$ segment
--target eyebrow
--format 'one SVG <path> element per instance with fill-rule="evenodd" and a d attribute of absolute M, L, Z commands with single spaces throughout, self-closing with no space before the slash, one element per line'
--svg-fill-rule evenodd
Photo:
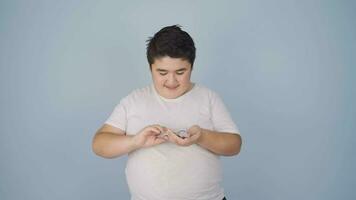
<path fill-rule="evenodd" d="M 156 68 L 156 71 L 163 72 L 167 72 L 168 70 L 158 68 L 157 70 Z M 181 71 L 185 71 L 188 69 L 186 68 L 181 68 L 177 70 L 175 70 L 176 72 Z"/>

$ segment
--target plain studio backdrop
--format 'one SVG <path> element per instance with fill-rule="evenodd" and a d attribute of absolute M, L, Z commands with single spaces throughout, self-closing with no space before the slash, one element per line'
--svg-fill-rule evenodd
<path fill-rule="evenodd" d="M 113 1 L 8 1 L 0 1 L 0 179 L 0 199 L 54 200 L 103 199 L 107 200 L 130 199 L 124 171 L 127 158 L 107 159 L 96 156 L 91 149 L 93 135 L 111 113 L 118 102 L 132 90 L 152 83 L 145 53 L 147 39 L 164 26 L 179 24 L 195 39 L 197 54 L 192 80 L 207 86 L 220 94 L 239 128 L 243 139 L 242 153 L 234 157 L 221 157 L 224 173 L 223 185 L 229 200 L 282 199 L 294 200 L 301 199 L 321 200 L 342 199 L 356 200 L 356 158 L 355 153 L 356 135 L 355 82 L 356 70 L 356 3 L 349 1 L 256 1 L 252 0 L 230 1 Z"/>

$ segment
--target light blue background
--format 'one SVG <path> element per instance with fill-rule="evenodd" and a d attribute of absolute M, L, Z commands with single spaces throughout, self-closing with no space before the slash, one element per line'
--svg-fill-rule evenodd
<path fill-rule="evenodd" d="M 235 157 L 223 157 L 224 185 L 228 199 L 272 199 L 313 199 L 356 199 L 355 187 L 356 183 L 355 129 L 356 119 L 355 99 L 356 51 L 356 3 L 350 1 L 176 1 L 9 1 L 0 2 L 0 110 L 0 200 L 25 199 L 34 200 L 93 199 L 130 199 L 124 173 L 126 157 L 109 160 L 94 155 L 91 149 L 92 136 L 107 118 L 119 100 L 133 89 L 149 84 L 151 80 L 145 54 L 145 41 L 163 26 L 179 24 L 195 39 L 197 50 L 197 57 L 192 79 L 213 89 L 221 95 L 240 129 L 244 141 L 241 153 Z"/>

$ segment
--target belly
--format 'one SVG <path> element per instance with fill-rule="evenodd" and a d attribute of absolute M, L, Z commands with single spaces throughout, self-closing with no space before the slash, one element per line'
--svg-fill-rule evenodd
<path fill-rule="evenodd" d="M 141 149 L 131 153 L 128 160 L 126 168 L 126 174 L 129 187 L 132 193 L 150 196 L 155 195 L 166 198 L 173 197 L 179 197 L 181 198 L 190 197 L 201 194 L 205 196 L 207 192 L 223 190 L 220 187 L 221 177 L 222 179 L 219 157 L 197 145 L 192 145 L 188 147 L 182 147 L 169 143 L 165 143 L 163 144 L 149 148 Z"/>

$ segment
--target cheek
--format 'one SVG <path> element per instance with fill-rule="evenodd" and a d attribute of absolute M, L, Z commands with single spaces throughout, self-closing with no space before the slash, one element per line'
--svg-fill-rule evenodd
<path fill-rule="evenodd" d="M 190 77 L 189 74 L 184 74 L 186 75 L 181 76 L 180 80 L 183 82 L 189 82 L 190 81 Z"/>
<path fill-rule="evenodd" d="M 154 74 L 153 76 L 153 80 L 155 83 L 159 83 L 163 81 L 163 78 L 161 76 Z"/>

